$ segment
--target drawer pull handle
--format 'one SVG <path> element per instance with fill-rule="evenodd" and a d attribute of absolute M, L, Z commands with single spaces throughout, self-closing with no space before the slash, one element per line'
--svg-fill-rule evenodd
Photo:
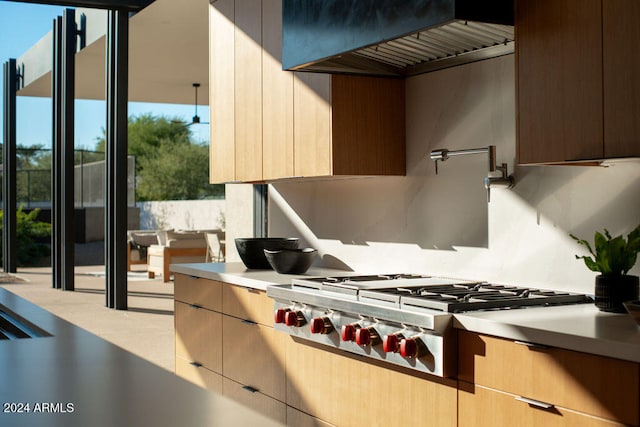
<path fill-rule="evenodd" d="M 549 349 L 550 347 L 545 345 L 528 342 L 522 341 L 517 341 L 517 340 L 513 342 L 516 344 L 523 345 L 535 350 L 542 350 Z"/>
<path fill-rule="evenodd" d="M 258 389 L 250 386 L 243 386 L 242 388 L 247 391 L 252 392 L 250 393 L 255 393 L 259 391 Z"/>
<path fill-rule="evenodd" d="M 257 325 L 257 322 L 247 319 L 242 319 L 242 323 L 244 323 L 250 325 Z"/>
<path fill-rule="evenodd" d="M 201 363 L 194 361 L 193 362 L 189 362 L 189 364 L 197 368 L 199 368 L 203 366 Z"/>
<path fill-rule="evenodd" d="M 189 304 L 190 306 L 191 307 L 195 309 L 201 309 L 202 307 L 201 305 L 195 304 Z"/>
<path fill-rule="evenodd" d="M 516 400 L 523 402 L 535 407 L 543 409 L 551 409 L 555 407 L 553 404 L 551 404 L 532 399 L 520 396 L 519 397 L 515 397 Z"/>

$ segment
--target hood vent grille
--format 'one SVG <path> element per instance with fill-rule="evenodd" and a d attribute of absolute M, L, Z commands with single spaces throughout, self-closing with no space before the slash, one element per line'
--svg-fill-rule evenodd
<path fill-rule="evenodd" d="M 491 10 L 480 13 L 466 10 L 467 4 L 460 1 L 422 1 L 423 8 L 429 16 L 408 16 L 407 25 L 428 21 L 429 26 L 412 30 L 401 26 L 402 20 L 396 18 L 387 26 L 384 10 L 379 11 L 376 22 L 363 23 L 359 28 L 353 18 L 348 22 L 331 22 L 324 11 L 301 12 L 300 4 L 294 0 L 285 0 L 283 7 L 296 3 L 296 13 L 303 18 L 303 22 L 295 22 L 296 17 L 285 10 L 283 36 L 283 68 L 291 70 L 304 71 L 392 76 L 410 76 L 475 61 L 512 53 L 514 49 L 514 28 L 512 24 L 513 8 L 494 13 L 498 18 L 492 19 Z M 416 10 L 415 1 L 396 2 L 396 14 L 400 3 L 404 5 L 408 13 Z M 405 32 L 395 36 L 391 33 L 399 27 Z M 315 48 L 320 58 L 310 59 Z M 309 7 L 313 7 L 313 1 L 302 1 Z M 344 49 L 338 44 L 340 39 L 345 40 Z M 343 5 L 347 5 L 352 2 L 341 0 Z M 465 19 L 464 15 L 471 15 L 473 19 Z M 372 43 L 366 43 L 367 37 L 371 38 Z M 334 11 L 333 20 L 338 15 Z M 388 26 L 396 27 L 389 31 Z M 350 33 L 353 27 L 353 38 Z M 349 16 L 354 17 L 350 10 Z"/>

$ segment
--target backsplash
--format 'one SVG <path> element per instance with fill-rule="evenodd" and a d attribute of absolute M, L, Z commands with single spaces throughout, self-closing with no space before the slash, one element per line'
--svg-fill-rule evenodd
<path fill-rule="evenodd" d="M 607 167 L 541 166 L 515 167 L 515 112 L 514 57 L 511 55 L 410 78 L 407 83 L 407 177 L 380 177 L 271 184 L 270 192 L 269 233 L 273 236 L 301 236 L 307 245 L 317 248 L 323 265 L 368 272 L 401 272 L 422 273 L 593 293 L 593 275 L 574 255 L 583 251 L 569 237 L 569 232 L 591 240 L 594 231 L 608 228 L 613 234 L 628 233 L 640 222 L 640 160 L 615 161 Z M 428 153 L 435 148 L 461 149 L 496 145 L 498 163 L 507 163 L 516 183 L 513 189 L 492 189 L 491 202 L 487 204 L 483 180 L 487 173 L 486 155 L 455 157 L 439 164 L 438 176 Z M 631 273 L 640 274 L 637 265 Z"/>

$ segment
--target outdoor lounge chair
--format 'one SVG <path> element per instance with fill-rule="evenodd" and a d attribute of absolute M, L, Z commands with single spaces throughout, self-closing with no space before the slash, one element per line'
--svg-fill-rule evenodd
<path fill-rule="evenodd" d="M 158 232 L 158 238 L 159 244 L 150 246 L 147 251 L 147 270 L 149 278 L 154 278 L 156 274 L 161 274 L 164 282 L 170 281 L 169 264 L 192 263 L 200 263 L 205 262 L 207 251 L 207 243 L 204 232 L 188 231 L 165 231 L 163 232 Z"/>

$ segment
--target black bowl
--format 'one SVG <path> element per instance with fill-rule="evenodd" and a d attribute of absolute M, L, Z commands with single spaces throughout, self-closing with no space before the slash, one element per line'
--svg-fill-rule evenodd
<path fill-rule="evenodd" d="M 274 250 L 285 249 L 294 249 L 298 248 L 298 238 L 274 238 L 236 238 L 235 242 L 238 253 L 245 266 L 250 269 L 271 269 L 271 266 L 267 260 L 264 253 L 264 249 Z"/>
<path fill-rule="evenodd" d="M 302 274 L 306 272 L 311 265 L 317 251 L 316 249 L 310 248 L 302 248 L 300 249 L 289 249 L 273 250 L 265 249 L 264 252 L 266 258 L 273 269 L 277 272 L 283 274 Z"/>

